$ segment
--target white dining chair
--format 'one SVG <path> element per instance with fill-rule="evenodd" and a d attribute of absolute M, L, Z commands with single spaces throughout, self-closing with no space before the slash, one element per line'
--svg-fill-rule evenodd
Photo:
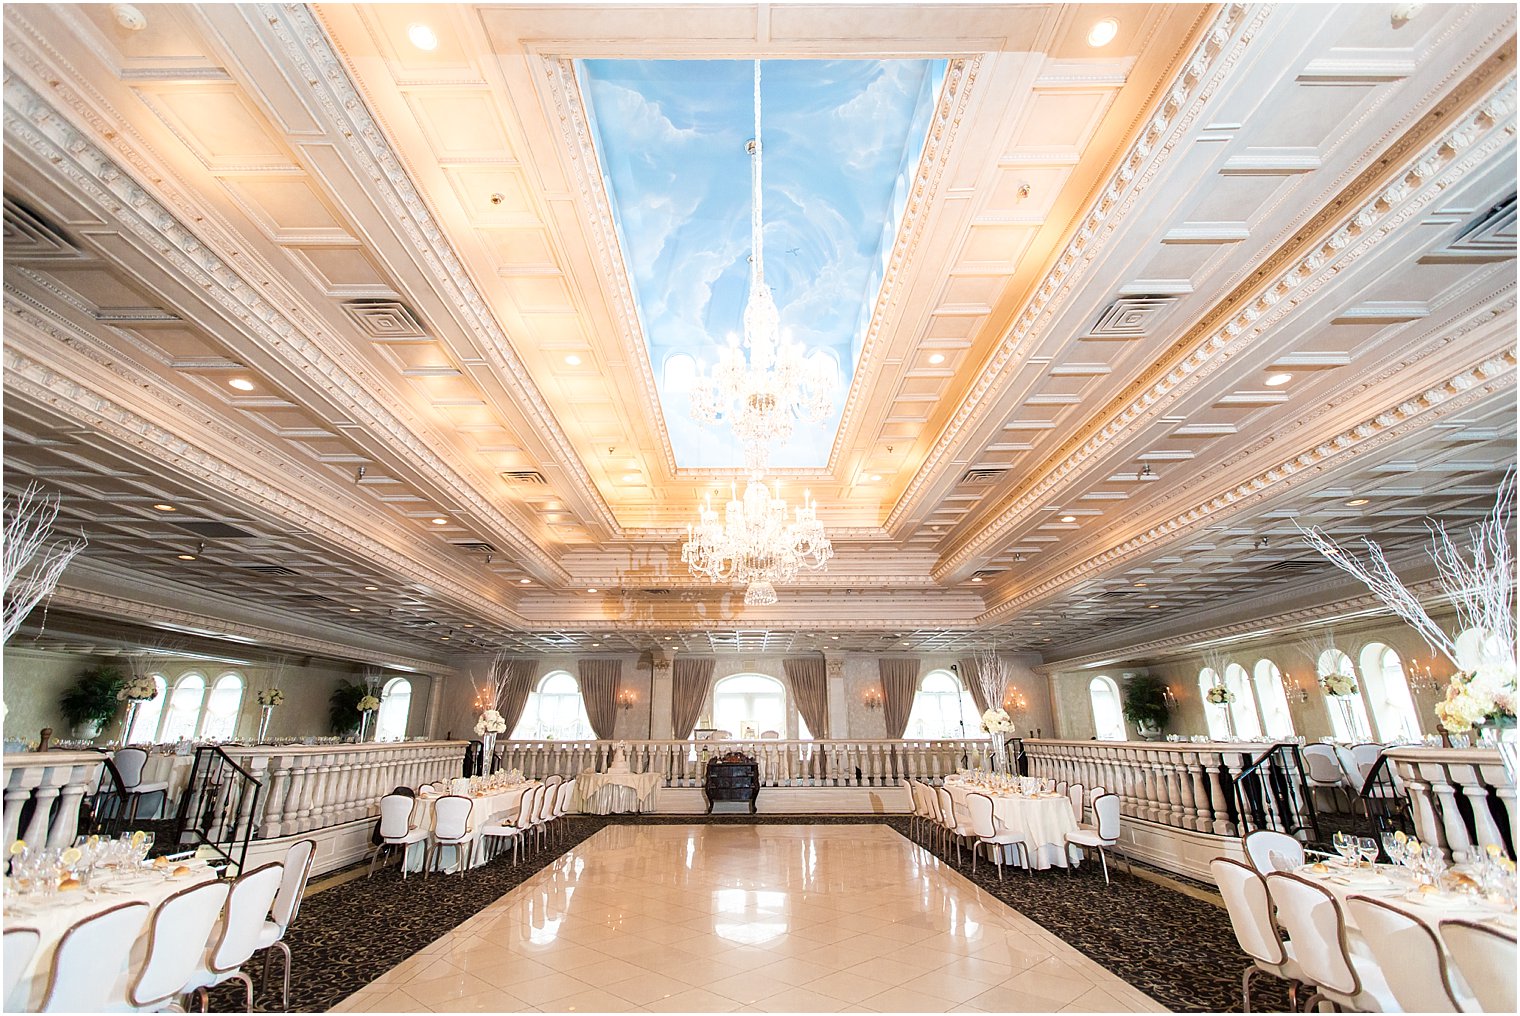
<path fill-rule="evenodd" d="M 166 803 L 169 785 L 166 781 L 143 783 L 142 776 L 150 756 L 143 748 L 127 747 L 115 752 L 112 761 L 122 782 L 121 792 L 128 802 L 125 811 L 128 823 L 136 820 L 139 806 L 143 797 L 154 794 L 161 794 Z"/>
<path fill-rule="evenodd" d="M 562 835 L 566 824 L 565 820 L 570 813 L 577 783 L 577 779 L 573 778 L 561 785 L 557 798 L 554 815 L 555 828 L 557 837 Z"/>
<path fill-rule="evenodd" d="M 52 964 L 39 1012 L 103 1012 L 119 980 L 116 972 L 124 967 L 148 915 L 149 904 L 135 901 L 118 905 L 85 918 L 65 931 L 53 953 Z"/>
<path fill-rule="evenodd" d="M 1346 798 L 1348 810 L 1352 801 L 1346 783 L 1346 778 L 1334 746 L 1320 743 L 1304 745 L 1302 752 L 1306 769 L 1305 778 L 1311 789 L 1311 794 L 1317 790 L 1329 790 L 1333 796 L 1337 793 Z"/>
<path fill-rule="evenodd" d="M 1120 836 L 1121 804 L 1119 796 L 1114 794 L 1105 794 L 1092 802 L 1096 825 L 1090 828 L 1081 828 L 1066 835 L 1066 844 L 1078 846 L 1084 849 L 1098 849 L 1104 873 L 1105 884 L 1110 884 L 1106 861 L 1106 849 L 1116 845 Z"/>
<path fill-rule="evenodd" d="M 6 1012 L 18 1012 L 26 1008 L 27 1001 L 13 996 L 40 943 L 40 933 L 36 928 L 17 927 L 4 930 L 3 935 L 3 955 L 0 959 L 3 964 L 3 993 L 0 997 L 0 1002 Z"/>
<path fill-rule="evenodd" d="M 910 832 L 916 838 L 920 838 L 924 835 L 925 825 L 931 816 L 925 797 L 926 785 L 920 781 L 909 778 L 907 781 L 912 807 L 910 822 Z"/>
<path fill-rule="evenodd" d="M 551 785 L 546 785 L 546 790 L 540 797 L 534 812 L 533 823 L 533 830 L 536 840 L 536 846 L 540 848 L 546 843 L 548 825 L 552 814 L 557 794 L 558 783 Z"/>
<path fill-rule="evenodd" d="M 962 838 L 971 835 L 969 825 L 964 824 L 964 816 L 958 814 L 953 797 L 947 789 L 940 787 L 935 789 L 939 807 L 939 819 L 948 837 L 954 840 L 958 864 L 960 860 Z M 948 840 L 945 848 L 948 853 Z"/>
<path fill-rule="evenodd" d="M 1242 972 L 1243 1012 L 1251 1012 L 1250 983 L 1256 973 L 1263 972 L 1289 983 L 1289 1011 L 1297 1011 L 1297 995 L 1299 987 L 1306 985 L 1306 978 L 1293 955 L 1294 943 L 1283 941 L 1276 926 L 1266 885 L 1261 875 L 1249 866 L 1229 858 L 1218 857 L 1210 861 L 1210 869 L 1224 902 L 1239 947 L 1253 961 Z"/>
<path fill-rule="evenodd" d="M 1397 1012 L 1397 1003 L 1376 961 L 1368 955 L 1348 949 L 1345 920 L 1338 902 L 1328 890 L 1301 877 L 1287 872 L 1271 872 L 1264 876 L 1270 899 L 1276 910 L 1277 920 L 1295 946 L 1294 955 L 1307 981 L 1315 985 L 1315 990 L 1305 1004 L 1306 1012 L 1325 1000 L 1341 1007 L 1367 1012 Z"/>
<path fill-rule="evenodd" d="M 1071 803 L 1076 822 L 1079 826 L 1085 824 L 1086 794 L 1084 785 L 1077 783 L 1068 786 L 1066 793 Z"/>
<path fill-rule="evenodd" d="M 1436 933 L 1422 920 L 1383 901 L 1353 894 L 1346 901 L 1346 909 L 1359 930 L 1366 949 L 1376 961 L 1399 1007 L 1405 1012 L 1466 1012 L 1477 1005 L 1460 978 L 1451 977 Z"/>
<path fill-rule="evenodd" d="M 260 931 L 256 951 L 264 951 L 264 962 L 260 984 L 267 984 L 270 962 L 274 950 L 279 949 L 283 959 L 283 980 L 282 995 L 283 1007 L 288 1011 L 292 956 L 289 947 L 284 940 L 287 929 L 299 912 L 314 861 L 316 842 L 312 839 L 303 839 L 291 845 L 286 852 L 282 879 L 269 915 Z"/>
<path fill-rule="evenodd" d="M 1516 982 L 1517 956 L 1516 935 L 1482 923 L 1452 919 L 1440 922 L 1440 935 L 1454 964 L 1483 1013 L 1515 1013 L 1517 1006 Z"/>
<path fill-rule="evenodd" d="M 227 882 L 216 880 L 190 887 L 168 897 L 154 910 L 148 924 L 148 952 L 119 1005 L 108 1005 L 108 1011 L 129 1010 L 143 1012 L 159 1011 L 187 994 L 186 986 L 194 977 L 198 963 L 205 953 L 228 899 L 230 888 Z"/>
<path fill-rule="evenodd" d="M 1271 871 L 1290 871 L 1304 865 L 1306 857 L 1303 844 L 1293 836 L 1274 830 L 1256 830 L 1246 834 L 1243 840 L 1243 847 L 1251 866 L 1259 873 L 1263 875 Z"/>
<path fill-rule="evenodd" d="M 380 804 L 380 830 L 381 843 L 376 847 L 369 866 L 369 878 L 373 876 L 375 866 L 383 852 L 395 847 L 400 847 L 402 875 L 406 877 L 406 853 L 411 844 L 423 841 L 428 837 L 428 830 L 413 826 L 410 820 L 417 800 L 404 795 L 390 794 L 382 798 Z"/>
<path fill-rule="evenodd" d="M 433 802 L 433 827 L 424 862 L 424 876 L 428 876 L 438 863 L 444 847 L 454 847 L 456 855 L 456 869 L 463 872 L 468 866 L 464 848 L 474 840 L 475 835 L 468 825 L 474 803 L 471 798 L 459 795 L 444 795 Z"/>
<path fill-rule="evenodd" d="M 231 980 L 241 981 L 245 988 L 246 1012 L 253 1012 L 254 990 L 252 979 L 242 969 L 257 947 L 259 934 L 281 884 L 284 865 L 276 861 L 261 866 L 240 876 L 232 883 L 217 938 L 210 948 L 200 955 L 183 992 L 199 997 L 202 1012 L 207 1012 L 210 989 Z"/>
<path fill-rule="evenodd" d="M 482 840 L 494 848 L 497 841 L 502 840 L 511 841 L 513 848 L 513 864 L 517 863 L 523 835 L 528 828 L 526 816 L 530 816 L 536 799 L 545 789 L 541 785 L 525 790 L 520 800 L 516 820 L 511 822 L 503 821 L 491 822 L 483 825 L 479 831 Z"/>
<path fill-rule="evenodd" d="M 1026 870 L 1033 870 L 1028 857 L 1026 838 L 1022 832 L 1011 830 L 996 818 L 993 799 L 985 794 L 973 793 L 967 796 L 967 809 L 970 828 L 978 841 L 977 847 L 973 849 L 973 874 L 976 868 L 976 857 L 982 845 L 992 845 L 999 878 L 1003 878 L 1001 870 L 1003 847 L 1013 845 L 1018 855 L 1023 858 Z"/>

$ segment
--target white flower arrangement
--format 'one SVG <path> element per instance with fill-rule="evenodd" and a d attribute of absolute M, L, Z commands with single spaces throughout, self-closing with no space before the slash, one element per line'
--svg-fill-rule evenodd
<path fill-rule="evenodd" d="M 1226 685 L 1215 685 L 1209 689 L 1206 695 L 1206 699 L 1210 704 L 1227 706 L 1235 702 L 1235 695 Z"/>
<path fill-rule="evenodd" d="M 504 719 L 497 709 L 486 709 L 479 717 L 474 727 L 474 733 L 478 736 L 482 736 L 488 733 L 499 734 L 506 732 L 507 726 Z"/>
<path fill-rule="evenodd" d="M 118 701 L 148 701 L 156 698 L 159 691 L 150 676 L 139 676 L 131 679 L 118 691 L 116 697 Z"/>
<path fill-rule="evenodd" d="M 1350 697 L 1358 694 L 1358 686 L 1353 676 L 1337 672 L 1320 676 L 1320 683 L 1326 694 L 1333 697 Z"/>
<path fill-rule="evenodd" d="M 260 690 L 257 695 L 257 701 L 260 706 L 278 706 L 283 704 L 285 697 L 283 691 L 278 688 L 266 688 Z"/>
<path fill-rule="evenodd" d="M 367 694 L 357 702 L 357 709 L 361 712 L 373 711 L 379 708 L 380 703 L 378 698 L 371 694 Z"/>
<path fill-rule="evenodd" d="M 1516 712 L 1516 674 L 1513 668 L 1498 666 L 1454 674 L 1447 688 L 1445 698 L 1435 706 L 1435 713 L 1443 729 L 1450 733 L 1465 733 L 1474 727 L 1488 724 L 1513 725 Z"/>
<path fill-rule="evenodd" d="M 989 733 L 1011 733 L 1016 729 L 1006 710 L 999 708 L 990 708 L 981 715 L 981 724 L 984 730 Z"/>

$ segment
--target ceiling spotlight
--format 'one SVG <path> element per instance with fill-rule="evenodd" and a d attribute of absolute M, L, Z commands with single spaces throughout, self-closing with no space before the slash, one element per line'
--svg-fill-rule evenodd
<path fill-rule="evenodd" d="M 1148 609 L 1156 609 L 1161 605 L 1152 603 L 1148 605 Z"/>
<path fill-rule="evenodd" d="M 640 481 L 640 475 L 636 473 L 627 473 L 629 474 L 624 474 L 622 478 L 624 483 L 636 483 Z"/>
<path fill-rule="evenodd" d="M 197 560 L 199 556 L 203 553 L 205 544 L 203 541 L 197 543 L 197 546 L 195 553 L 182 553 L 177 556 L 179 560 L 188 561 L 192 561 Z"/>
<path fill-rule="evenodd" d="M 415 47 L 424 51 L 434 51 L 438 45 L 438 38 L 434 30 L 428 25 L 424 23 L 413 23 L 407 27 L 408 38 Z"/>
<path fill-rule="evenodd" d="M 1269 375 L 1265 381 L 1266 385 L 1272 387 L 1279 387 L 1284 385 L 1291 381 L 1293 376 L 1291 373 L 1281 372 Z"/>
<path fill-rule="evenodd" d="M 973 576 L 971 580 L 972 583 L 982 583 L 984 579 L 980 576 Z"/>
<path fill-rule="evenodd" d="M 176 510 L 175 506 L 165 503 L 157 503 L 152 505 L 153 509 L 162 512 L 172 512 Z"/>
<path fill-rule="evenodd" d="M 1087 36 L 1088 44 L 1095 48 L 1100 48 L 1106 45 L 1116 37 L 1119 27 L 1118 22 L 1112 18 L 1105 18 L 1095 23 L 1091 28 Z"/>
<path fill-rule="evenodd" d="M 1359 507 L 1369 503 L 1369 499 L 1365 498 L 1357 498 L 1346 502 L 1347 506 L 1354 507 Z"/>
<path fill-rule="evenodd" d="M 363 587 L 365 591 L 378 591 L 379 587 L 374 585 L 367 585 Z"/>
<path fill-rule="evenodd" d="M 1076 521 L 1076 517 L 1073 515 L 1064 515 L 1060 517 L 1060 521 L 1064 523 L 1071 523 Z"/>
<path fill-rule="evenodd" d="M 595 593 L 599 590 L 595 587 L 588 587 L 586 591 L 589 593 Z"/>
<path fill-rule="evenodd" d="M 452 636 L 452 629 L 450 632 L 440 636 L 440 640 L 451 640 Z"/>
<path fill-rule="evenodd" d="M 361 612 L 361 608 L 355 607 L 348 608 L 348 612 L 356 613 Z"/>
<path fill-rule="evenodd" d="M 465 628 L 473 628 L 477 626 L 472 623 L 466 623 L 462 625 Z"/>
<path fill-rule="evenodd" d="M 1156 475 L 1149 464 L 1143 464 L 1138 475 L 1140 479 L 1153 479 Z"/>
<path fill-rule="evenodd" d="M 527 578 L 522 578 L 518 580 L 520 584 L 526 585 L 531 583 L 531 579 Z"/>
<path fill-rule="evenodd" d="M 882 478 L 880 474 L 870 474 L 869 479 L 872 482 L 879 482 Z"/>
<path fill-rule="evenodd" d="M 928 362 L 932 365 L 937 365 L 943 363 L 945 359 L 944 355 L 940 353 L 933 353 L 928 358 Z"/>
<path fill-rule="evenodd" d="M 571 354 L 564 357 L 564 362 L 570 366 L 579 366 L 582 362 L 581 358 L 577 355 Z"/>
<path fill-rule="evenodd" d="M 234 378 L 228 381 L 229 386 L 235 389 L 246 392 L 254 390 L 254 382 L 246 378 Z"/>
<path fill-rule="evenodd" d="M 435 517 L 431 520 L 431 524 L 440 526 L 448 524 L 448 519 L 441 517 Z"/>

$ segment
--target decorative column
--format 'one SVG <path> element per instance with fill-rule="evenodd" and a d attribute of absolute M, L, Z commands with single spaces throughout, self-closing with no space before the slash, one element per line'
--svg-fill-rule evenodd
<path fill-rule="evenodd" d="M 835 739 L 850 736 L 848 715 L 849 705 L 845 682 L 845 657 L 841 655 L 831 656 L 825 654 L 827 681 L 829 736 Z M 823 737 L 823 732 L 812 731 L 814 738 Z"/>
<path fill-rule="evenodd" d="M 648 735 L 649 740 L 671 740 L 674 736 L 671 717 L 673 694 L 673 655 L 664 649 L 653 649 L 651 653 L 650 728 Z"/>
<path fill-rule="evenodd" d="M 438 728 L 443 699 L 444 686 L 446 674 L 436 673 L 429 676 L 429 692 L 425 732 L 427 737 L 435 740 L 441 737 Z"/>

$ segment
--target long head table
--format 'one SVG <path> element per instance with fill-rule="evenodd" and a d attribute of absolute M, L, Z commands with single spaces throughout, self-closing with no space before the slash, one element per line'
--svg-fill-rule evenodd
<path fill-rule="evenodd" d="M 1070 800 L 1063 795 L 1043 795 L 1035 796 L 993 793 L 962 783 L 955 777 L 947 777 L 943 785 L 951 796 L 958 814 L 967 814 L 967 798 L 974 793 L 982 793 L 992 799 L 994 819 L 1010 830 L 1020 832 L 1024 835 L 1031 866 L 1042 870 L 1052 866 L 1067 867 L 1074 853 L 1067 848 L 1066 835 L 1079 829 Z"/>

